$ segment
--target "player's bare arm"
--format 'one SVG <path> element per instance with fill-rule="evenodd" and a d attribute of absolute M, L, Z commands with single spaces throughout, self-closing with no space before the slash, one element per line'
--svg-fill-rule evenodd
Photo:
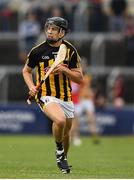
<path fill-rule="evenodd" d="M 32 67 L 31 69 L 28 65 L 27 67 L 27 64 L 26 64 L 23 69 L 23 76 L 27 85 L 29 89 L 29 93 L 31 96 L 35 96 L 37 92 L 36 86 L 34 84 L 32 76 Z"/>

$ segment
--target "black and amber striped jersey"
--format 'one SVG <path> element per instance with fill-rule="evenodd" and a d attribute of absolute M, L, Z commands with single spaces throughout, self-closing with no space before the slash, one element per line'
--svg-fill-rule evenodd
<path fill-rule="evenodd" d="M 32 68 L 35 68 L 36 66 L 36 84 L 37 84 L 43 79 L 44 79 L 45 74 L 53 63 L 54 62 L 58 52 L 59 48 L 60 47 L 53 47 L 48 44 L 47 41 L 45 41 L 32 49 L 28 55 L 27 60 L 27 65 Z M 71 89 L 70 81 L 68 77 L 63 74 L 57 74 L 51 73 L 49 76 L 42 85 L 42 86 L 39 92 L 38 91 L 37 99 L 38 99 L 42 96 L 53 96 L 60 99 L 64 101 L 70 101 L 72 100 Z M 67 41 L 63 40 L 62 44 L 63 43 L 66 45 L 67 49 L 67 54 L 66 58 L 63 63 L 67 65 L 69 69 L 78 68 L 80 67 L 80 58 L 77 51 L 73 46 L 72 44 L 71 44 Z"/>

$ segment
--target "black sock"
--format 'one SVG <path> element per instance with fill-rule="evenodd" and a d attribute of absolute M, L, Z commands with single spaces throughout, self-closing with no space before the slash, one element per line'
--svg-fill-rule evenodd
<path fill-rule="evenodd" d="M 56 142 L 56 144 L 57 150 L 61 150 L 59 151 L 63 150 L 63 147 L 62 142 Z"/>

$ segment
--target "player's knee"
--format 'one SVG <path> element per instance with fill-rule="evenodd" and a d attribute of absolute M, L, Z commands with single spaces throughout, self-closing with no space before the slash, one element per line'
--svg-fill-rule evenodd
<path fill-rule="evenodd" d="M 56 122 L 57 125 L 61 127 L 64 127 L 66 122 L 66 118 L 63 116 L 62 118 L 62 116 L 58 118 Z"/>

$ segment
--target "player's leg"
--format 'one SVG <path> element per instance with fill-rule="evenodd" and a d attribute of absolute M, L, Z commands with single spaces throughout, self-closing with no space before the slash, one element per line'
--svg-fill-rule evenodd
<path fill-rule="evenodd" d="M 57 103 L 53 102 L 54 103 L 49 103 L 44 109 L 45 114 L 53 121 L 53 125 L 52 129 L 54 137 L 55 137 L 56 147 L 56 157 L 57 165 L 62 172 L 65 173 L 70 173 L 70 168 L 67 161 L 66 154 L 64 148 L 64 141 L 63 143 L 64 136 L 64 132 L 66 125 L 66 118 L 64 112 L 61 107 Z"/>
<path fill-rule="evenodd" d="M 66 157 L 67 155 L 70 143 L 70 135 L 71 133 L 70 132 L 72 124 L 72 121 L 75 119 L 71 118 L 67 118 L 66 121 L 66 123 L 64 131 L 64 136 L 63 138 L 64 150 Z"/>
<path fill-rule="evenodd" d="M 56 102 L 55 98 L 51 97 L 45 97 L 41 99 L 42 103 L 46 105 L 44 106 L 42 105 L 41 107 L 44 113 L 53 121 L 53 125 L 52 129 L 56 144 L 56 159 L 57 165 L 62 172 L 65 173 L 70 173 L 70 169 L 68 165 L 68 164 L 64 151 L 63 143 L 64 131 L 66 123 L 66 117 L 64 112 L 60 105 Z"/>
<path fill-rule="evenodd" d="M 64 129 L 66 122 L 66 118 L 64 113 L 62 109 L 57 103 L 53 102 L 52 102 L 48 104 L 43 110 L 46 115 L 53 121 L 53 125 L 52 130 L 54 138 L 55 136 L 55 141 L 60 143 L 61 141 L 62 143 L 64 133 Z"/>

